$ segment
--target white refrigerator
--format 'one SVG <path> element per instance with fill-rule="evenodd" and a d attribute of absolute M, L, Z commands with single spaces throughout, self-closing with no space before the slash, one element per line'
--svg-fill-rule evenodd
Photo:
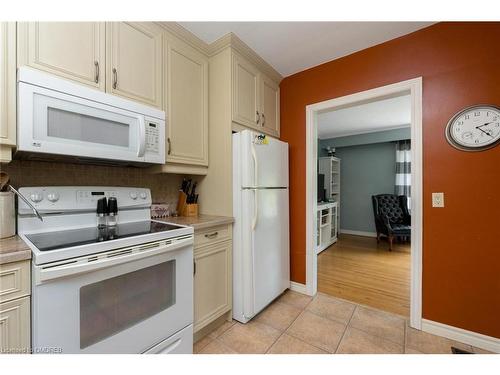
<path fill-rule="evenodd" d="M 251 319 L 290 286 L 289 237 L 288 145 L 278 140 L 249 130 L 233 134 L 233 214 L 235 218 L 233 229 L 233 318 L 243 323 L 247 322 Z"/>

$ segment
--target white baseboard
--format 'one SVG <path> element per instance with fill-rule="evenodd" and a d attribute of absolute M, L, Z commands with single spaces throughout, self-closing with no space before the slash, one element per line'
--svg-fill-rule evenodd
<path fill-rule="evenodd" d="M 500 339 L 470 331 L 455 327 L 432 321 L 424 319 L 422 319 L 422 330 L 429 333 L 468 344 L 482 349 L 497 353 L 500 353 Z"/>
<path fill-rule="evenodd" d="M 290 283 L 290 290 L 303 294 L 308 294 L 307 291 L 306 285 L 292 281 Z"/>
<path fill-rule="evenodd" d="M 343 234 L 347 234 L 360 236 L 371 237 L 376 238 L 376 234 L 375 232 L 359 231 L 345 229 L 341 229 L 340 228 L 339 233 Z"/>

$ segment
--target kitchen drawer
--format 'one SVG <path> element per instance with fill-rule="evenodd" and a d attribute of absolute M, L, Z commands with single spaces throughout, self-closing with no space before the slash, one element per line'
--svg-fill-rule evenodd
<path fill-rule="evenodd" d="M 195 249 L 201 246 L 208 245 L 221 242 L 232 238 L 232 225 L 220 225 L 198 231 L 195 231 L 194 238 L 194 245 Z"/>
<path fill-rule="evenodd" d="M 30 295 L 30 260 L 10 263 L 0 265 L 0 303 L 8 301 L 25 296 Z"/>

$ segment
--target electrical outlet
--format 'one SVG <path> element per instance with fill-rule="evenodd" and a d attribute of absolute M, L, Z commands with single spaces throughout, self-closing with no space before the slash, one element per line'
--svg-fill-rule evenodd
<path fill-rule="evenodd" d="M 432 207 L 437 207 L 441 208 L 444 207 L 444 193 L 442 192 L 435 192 L 437 193 L 432 193 Z"/>

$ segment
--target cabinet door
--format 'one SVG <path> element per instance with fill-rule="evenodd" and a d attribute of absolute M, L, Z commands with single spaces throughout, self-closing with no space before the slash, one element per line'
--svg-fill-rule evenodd
<path fill-rule="evenodd" d="M 262 123 L 261 123 L 263 131 L 271 135 L 279 137 L 280 127 L 280 97 L 279 85 L 264 75 L 262 75 L 261 86 L 261 103 Z"/>
<path fill-rule="evenodd" d="M 157 107 L 162 107 L 162 28 L 151 23 L 143 23 L 115 22 L 108 24 L 107 66 L 106 85 L 108 92 Z"/>
<path fill-rule="evenodd" d="M 167 52 L 166 95 L 167 134 L 166 145 L 167 154 L 166 158 L 167 162 L 208 166 L 208 58 L 191 47 L 181 42 L 172 40 L 165 43 Z"/>
<path fill-rule="evenodd" d="M 258 129 L 261 127 L 261 121 L 259 101 L 260 97 L 259 86 L 259 73 L 256 67 L 234 53 L 233 58 L 233 89 L 232 120 L 242 125 Z"/>
<path fill-rule="evenodd" d="M 28 353 L 30 346 L 30 296 L 18 299 L 0 304 L 0 353 Z"/>
<path fill-rule="evenodd" d="M 105 87 L 104 73 L 105 65 L 105 23 L 101 22 L 32 22 L 28 23 L 19 23 L 19 65 L 28 65 L 34 68 L 42 70 L 104 91 Z"/>
<path fill-rule="evenodd" d="M 194 256 L 195 262 L 194 289 L 194 331 L 196 332 L 231 309 L 232 287 L 232 277 L 231 272 L 232 262 L 231 258 L 232 242 L 228 241 L 222 243 L 196 248 Z"/>
<path fill-rule="evenodd" d="M 12 155 L 12 149 L 16 144 L 16 52 L 16 27 L 14 22 L 0 22 L 0 162 L 7 163 L 11 161 Z"/>

